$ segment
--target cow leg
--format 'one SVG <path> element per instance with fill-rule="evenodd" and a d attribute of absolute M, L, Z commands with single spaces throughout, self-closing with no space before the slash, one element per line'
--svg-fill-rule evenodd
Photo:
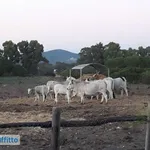
<path fill-rule="evenodd" d="M 43 99 L 43 103 L 45 100 L 45 96 L 46 95 L 42 94 Z"/>
<path fill-rule="evenodd" d="M 108 99 L 113 99 L 113 93 L 112 89 L 107 87 L 108 97 Z"/>
<path fill-rule="evenodd" d="M 97 100 L 99 100 L 99 94 L 97 94 L 96 97 Z"/>
<path fill-rule="evenodd" d="M 106 103 L 108 102 L 107 95 L 106 93 L 103 93 Z"/>
<path fill-rule="evenodd" d="M 127 97 L 128 95 L 128 91 L 126 87 L 124 90 L 126 94 Z"/>
<path fill-rule="evenodd" d="M 109 92 L 110 97 L 108 98 L 113 99 L 113 93 L 114 92 L 110 91 Z"/>
<path fill-rule="evenodd" d="M 121 91 L 121 97 L 123 97 L 124 90 L 122 88 Z"/>
<path fill-rule="evenodd" d="M 55 93 L 55 101 L 57 105 L 58 99 L 58 93 Z"/>
<path fill-rule="evenodd" d="M 39 100 L 39 96 L 36 92 L 35 97 L 35 98 L 34 102 L 38 100 Z"/>
<path fill-rule="evenodd" d="M 91 101 L 93 98 L 93 96 L 91 96 Z"/>
<path fill-rule="evenodd" d="M 102 92 L 102 97 L 101 104 L 103 101 L 105 97 L 106 104 L 108 101 L 107 94 L 104 92 Z"/>
<path fill-rule="evenodd" d="M 37 94 L 38 102 L 40 100 L 40 96 L 41 95 Z"/>
<path fill-rule="evenodd" d="M 52 94 L 53 93 L 49 93 L 50 97 L 50 99 L 53 99 Z"/>
<path fill-rule="evenodd" d="M 81 96 L 81 102 L 83 105 L 84 101 L 84 96 Z"/>
<path fill-rule="evenodd" d="M 35 98 L 34 102 L 37 101 L 37 96 L 35 96 Z"/>
<path fill-rule="evenodd" d="M 104 97 L 102 93 L 101 102 L 99 103 L 103 103 Z"/>
<path fill-rule="evenodd" d="M 110 99 L 110 95 L 108 91 L 107 96 L 108 94 L 108 99 Z"/>
<path fill-rule="evenodd" d="M 67 96 L 68 104 L 70 104 L 70 98 L 71 97 Z"/>
<path fill-rule="evenodd" d="M 108 95 L 108 99 L 112 99 L 112 94 L 109 90 L 107 94 Z"/>
<path fill-rule="evenodd" d="M 44 94 L 43 97 L 43 103 L 45 101 L 47 96 Z"/>
<path fill-rule="evenodd" d="M 67 95 L 68 104 L 70 104 L 70 94 L 67 90 L 66 97 Z"/>
<path fill-rule="evenodd" d="M 115 100 L 116 97 L 114 91 L 113 93 L 113 97 Z"/>

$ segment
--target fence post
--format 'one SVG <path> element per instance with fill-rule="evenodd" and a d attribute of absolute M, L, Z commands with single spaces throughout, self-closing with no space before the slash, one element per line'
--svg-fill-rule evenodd
<path fill-rule="evenodd" d="M 60 137 L 60 109 L 56 107 L 53 107 L 52 112 L 52 140 L 51 138 L 52 142 L 52 150 L 59 150 L 60 144 L 59 135 Z"/>
<path fill-rule="evenodd" d="M 147 115 L 147 122 L 148 120 L 146 127 L 146 132 L 145 145 L 145 150 L 150 150 L 150 102 L 148 102 Z"/>

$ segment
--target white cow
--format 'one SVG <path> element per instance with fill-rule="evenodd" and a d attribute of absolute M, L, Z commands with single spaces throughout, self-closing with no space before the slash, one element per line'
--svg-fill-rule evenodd
<path fill-rule="evenodd" d="M 106 82 L 107 86 L 108 95 L 109 95 L 108 99 L 112 99 L 115 98 L 114 91 L 113 93 L 114 87 L 114 83 L 113 78 L 109 77 L 102 79 L 99 80 L 104 80 Z M 85 82 L 92 82 L 88 80 L 90 79 L 86 79 Z M 99 94 L 96 96 L 98 101 L 99 98 Z M 94 96 L 91 96 L 91 101 L 93 97 Z M 98 81 L 97 79 L 96 81 Z"/>
<path fill-rule="evenodd" d="M 109 77 L 107 77 L 103 79 L 106 83 L 107 85 L 107 89 L 109 97 L 109 99 L 111 99 L 115 98 L 114 89 L 114 82 L 113 78 Z"/>
<path fill-rule="evenodd" d="M 28 88 L 28 96 L 33 93 L 34 95 L 35 93 L 35 101 L 38 100 L 39 100 L 41 94 L 43 98 L 43 102 L 44 102 L 49 92 L 47 85 L 38 85 L 40 86 L 35 86 L 35 87 L 31 89 L 32 88 Z"/>
<path fill-rule="evenodd" d="M 101 80 L 89 81 L 88 83 L 83 81 L 79 83 L 77 83 L 72 80 L 73 81 L 70 81 L 67 87 L 68 88 L 66 89 L 70 91 L 71 89 L 73 94 L 72 97 L 77 96 L 79 96 L 81 99 L 81 103 L 84 103 L 84 96 L 86 95 L 91 96 L 95 95 L 95 96 L 99 94 L 100 92 L 102 95 L 101 104 L 103 101 L 105 97 L 106 102 L 107 104 L 107 93 L 106 95 L 107 90 L 107 86 L 105 81 Z"/>
<path fill-rule="evenodd" d="M 76 81 L 78 79 L 73 78 L 75 77 L 70 76 L 66 78 L 66 81 L 70 81 L 71 80 Z"/>
<path fill-rule="evenodd" d="M 54 85 L 60 83 L 57 81 L 48 81 L 46 85 L 48 86 L 49 91 L 52 90 L 54 90 Z"/>
<path fill-rule="evenodd" d="M 54 87 L 55 101 L 57 104 L 58 100 L 58 94 L 62 94 L 66 96 L 67 96 L 68 104 L 70 103 L 70 98 L 71 100 L 70 96 L 71 98 L 71 90 L 67 90 L 67 84 L 55 84 Z"/>
<path fill-rule="evenodd" d="M 60 82 L 56 81 L 48 81 L 46 85 L 48 86 L 48 89 L 51 99 L 53 98 L 52 95 L 53 92 L 54 94 L 54 85 L 58 84 Z"/>
<path fill-rule="evenodd" d="M 85 81 L 87 83 L 89 83 L 90 82 L 89 78 L 86 78 Z M 97 101 L 99 98 L 99 92 L 96 96 Z M 91 100 L 92 100 L 95 95 L 93 95 L 92 97 L 91 95 Z"/>
<path fill-rule="evenodd" d="M 68 84 L 70 80 L 77 80 L 75 78 L 71 77 L 67 77 L 66 81 L 61 82 L 55 81 L 48 81 L 46 85 L 48 86 L 50 92 L 51 90 L 51 92 L 54 91 L 54 85 L 59 84 L 59 83 L 62 84 Z"/>
<path fill-rule="evenodd" d="M 81 82 L 81 80 L 79 79 L 77 79 L 71 76 L 67 77 L 65 82 L 68 83 L 70 83 L 68 82 L 72 80 L 76 82 Z"/>
<path fill-rule="evenodd" d="M 125 77 L 119 77 L 117 78 L 112 79 L 114 80 L 114 90 L 120 92 L 121 90 L 121 96 L 123 96 L 124 91 L 126 94 L 126 96 L 128 96 L 127 83 L 127 81 Z"/>

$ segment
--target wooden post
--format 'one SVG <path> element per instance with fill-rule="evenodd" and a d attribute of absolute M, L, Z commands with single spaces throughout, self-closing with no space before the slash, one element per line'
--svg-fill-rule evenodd
<path fill-rule="evenodd" d="M 60 144 L 59 135 L 60 137 L 60 109 L 56 107 L 53 107 L 52 112 L 52 150 L 59 150 Z"/>
<path fill-rule="evenodd" d="M 71 68 L 69 71 L 69 75 L 71 78 Z"/>
<path fill-rule="evenodd" d="M 110 71 L 108 67 L 108 77 L 110 77 Z"/>
<path fill-rule="evenodd" d="M 147 122 L 148 120 L 146 127 L 146 132 L 145 145 L 145 150 L 150 150 L 150 102 L 148 102 L 147 115 Z"/>
<path fill-rule="evenodd" d="M 82 74 L 82 69 L 80 69 L 80 80 L 81 82 Z"/>

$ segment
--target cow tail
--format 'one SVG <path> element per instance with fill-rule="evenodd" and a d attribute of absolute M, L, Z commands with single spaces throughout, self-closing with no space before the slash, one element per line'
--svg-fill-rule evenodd
<path fill-rule="evenodd" d="M 103 80 L 106 86 L 107 89 L 107 82 L 104 80 Z"/>
<path fill-rule="evenodd" d="M 121 77 L 121 78 L 125 83 L 126 81 L 125 77 Z"/>
<path fill-rule="evenodd" d="M 121 78 L 125 83 L 126 88 L 128 89 L 127 85 L 127 81 L 125 77 L 121 77 Z"/>
<path fill-rule="evenodd" d="M 126 85 L 127 83 L 127 81 L 125 77 L 121 77 L 121 78 L 125 83 Z"/>

